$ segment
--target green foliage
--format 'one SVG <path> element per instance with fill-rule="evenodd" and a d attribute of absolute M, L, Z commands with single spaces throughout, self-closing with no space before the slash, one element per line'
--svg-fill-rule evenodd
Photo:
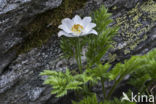
<path fill-rule="evenodd" d="M 67 58 L 74 57 L 75 49 L 76 45 L 77 41 L 76 43 L 76 38 L 70 38 L 62 37 L 60 42 L 60 46 L 63 52 L 65 58 L 66 57 Z"/>
<path fill-rule="evenodd" d="M 85 98 L 79 102 L 74 102 L 74 100 L 72 104 L 137 104 L 135 102 L 131 102 L 125 101 L 121 102 L 121 100 L 117 98 L 115 98 L 112 100 L 104 100 L 104 102 L 98 102 L 98 100 L 96 96 L 96 94 L 95 94 L 91 96 L 89 96 Z"/>
<path fill-rule="evenodd" d="M 120 63 L 116 64 L 114 68 L 107 74 L 109 74 L 108 78 L 111 80 L 115 80 L 115 84 L 114 85 L 110 91 L 108 95 L 110 97 L 113 92 L 118 84 L 124 79 L 126 75 L 131 75 L 132 77 L 130 81 L 131 84 L 137 88 L 139 88 L 137 89 L 142 91 L 140 92 L 144 92 L 145 89 L 144 88 L 146 87 L 145 82 L 146 82 L 153 79 L 154 80 L 155 80 L 156 66 L 156 49 L 155 49 L 151 51 L 147 54 L 143 56 L 132 56 L 129 60 L 125 60 L 124 63 Z"/>
<path fill-rule="evenodd" d="M 153 80 L 156 80 L 156 49 L 155 49 L 151 51 L 146 55 L 142 56 L 142 64 L 139 69 L 135 71 L 136 72 L 132 74 L 132 78 L 131 78 L 129 83 L 137 88 L 140 92 L 144 92 L 145 89 L 149 87 L 148 86 L 151 84 L 146 84 L 147 80 L 149 82 L 155 81 Z"/>
<path fill-rule="evenodd" d="M 87 43 L 87 39 L 89 38 L 85 37 L 80 37 L 78 38 L 76 37 L 77 38 L 73 37 L 72 38 L 66 37 L 61 37 L 60 44 L 60 46 L 63 52 L 65 58 L 78 57 L 75 55 L 79 54 L 77 52 L 77 47 L 78 49 L 77 44 L 78 46 L 78 40 L 80 43 L 80 52 L 82 52 L 82 50 L 83 46 Z"/>
<path fill-rule="evenodd" d="M 100 80 L 101 78 L 101 77 L 106 79 L 113 80 L 120 80 L 120 81 L 127 75 L 135 75 L 138 79 L 135 78 L 135 79 L 134 83 L 139 84 L 137 81 L 137 80 L 141 82 L 143 83 L 144 80 L 144 82 L 153 78 L 153 80 L 156 76 L 155 77 L 156 69 L 156 57 L 155 59 L 156 53 L 156 49 L 150 52 L 146 55 L 142 56 L 132 56 L 129 60 L 125 60 L 123 63 L 119 63 L 114 66 L 110 72 L 107 72 L 108 68 L 109 69 L 110 66 L 107 62 L 105 65 L 99 64 L 94 68 L 92 69 L 87 69 L 87 74 L 88 72 L 90 76 L 94 77 L 94 79 L 96 79 Z"/>
<path fill-rule="evenodd" d="M 64 54 L 64 58 L 75 58 L 79 69 L 79 72 L 82 73 L 82 66 L 81 62 L 82 50 L 83 47 L 86 43 L 86 37 L 71 38 L 62 37 L 61 41 L 61 45 L 60 45 L 62 50 Z"/>
<path fill-rule="evenodd" d="M 89 96 L 85 98 L 79 102 L 74 102 L 71 104 L 104 104 L 102 103 L 98 103 L 98 101 L 96 95 L 97 94 L 93 94 L 95 95 Z"/>
<path fill-rule="evenodd" d="M 147 54 L 142 56 L 132 56 L 129 60 L 125 60 L 123 63 L 119 63 L 114 66 L 110 72 L 107 72 L 107 71 L 110 66 L 110 65 L 106 63 L 105 65 L 100 65 L 102 64 L 97 65 L 95 68 L 91 69 L 87 69 L 86 72 L 87 72 L 89 76 L 93 77 L 94 80 L 89 80 L 92 81 L 97 82 L 104 79 L 105 80 L 114 80 L 115 82 L 113 86 L 107 96 L 108 99 L 114 91 L 117 86 L 127 75 L 131 75 L 132 77 L 130 81 L 131 84 L 140 90 L 144 90 L 145 86 L 145 82 L 149 81 L 150 80 L 155 79 L 156 67 L 156 49 L 154 50 L 153 50 Z"/>
<path fill-rule="evenodd" d="M 63 96 L 67 94 L 67 90 L 72 90 L 81 89 L 80 84 L 81 86 L 82 82 L 78 80 L 78 76 L 72 76 L 69 70 L 67 68 L 66 73 L 53 71 L 47 70 L 43 70 L 45 71 L 40 74 L 41 75 L 46 75 L 49 77 L 45 80 L 44 84 L 48 84 L 53 86 L 53 91 L 52 89 L 51 94 L 57 94 L 57 97 Z"/>
<path fill-rule="evenodd" d="M 93 79 L 90 75 L 89 77 L 85 71 L 83 74 L 72 75 L 68 69 L 67 69 L 65 73 L 61 72 L 54 71 L 48 70 L 43 70 L 45 71 L 40 74 L 41 75 L 46 75 L 48 77 L 44 82 L 44 84 L 47 84 L 52 86 L 53 90 L 52 89 L 51 94 L 57 94 L 57 97 L 60 97 L 66 95 L 68 90 L 77 90 L 82 89 L 82 85 L 88 82 L 88 81 L 92 81 Z"/>
<path fill-rule="evenodd" d="M 147 73 L 154 79 L 156 79 L 156 74 L 155 76 L 156 70 L 156 49 L 154 49 L 154 50 L 149 52 L 148 54 L 144 56 L 144 63 L 148 63 L 146 64 L 142 67 L 142 71 L 145 73 Z"/>
<path fill-rule="evenodd" d="M 116 80 L 118 77 L 119 76 L 123 78 L 124 77 L 128 74 L 130 74 L 140 67 L 141 67 L 142 63 L 142 58 L 141 57 L 143 56 L 135 56 L 131 57 L 129 60 L 125 60 L 124 63 L 120 63 L 116 64 L 114 68 L 113 67 L 112 71 L 109 72 L 110 76 L 109 74 L 109 79 L 112 80 Z"/>
<path fill-rule="evenodd" d="M 118 31 L 118 27 L 109 27 L 109 24 L 112 23 L 112 19 L 110 18 L 111 14 L 106 12 L 108 11 L 107 10 L 103 5 L 99 10 L 95 11 L 93 15 L 94 20 L 94 24 L 95 22 L 97 26 L 96 29 L 98 33 L 98 36 L 89 36 L 88 45 L 87 53 L 86 53 L 88 64 L 92 65 L 96 63 L 100 63 L 100 61 L 102 57 L 108 50 L 111 46 L 112 38 L 117 32 Z"/>
<path fill-rule="evenodd" d="M 91 81 L 98 82 L 96 81 L 101 80 L 101 78 L 108 78 L 108 75 L 107 70 L 108 70 L 110 66 L 111 65 L 107 63 L 104 65 L 100 64 L 95 67 L 96 68 L 91 69 L 87 69 L 86 71 L 89 75 L 93 77 L 94 80 Z"/>
<path fill-rule="evenodd" d="M 112 71 L 109 72 L 110 76 L 108 77 L 112 80 L 114 80 L 118 78 L 118 76 L 123 77 L 128 74 L 132 74 L 135 73 L 135 74 L 139 73 L 143 75 L 144 74 L 142 73 L 147 74 L 149 73 L 151 77 L 152 75 L 154 79 L 155 77 L 154 72 L 156 72 L 156 49 L 150 52 L 146 55 L 142 56 L 132 56 L 129 60 L 125 60 L 124 63 L 120 63 L 116 64 L 114 68 L 113 67 Z M 146 77 L 149 78 L 148 74 Z"/>

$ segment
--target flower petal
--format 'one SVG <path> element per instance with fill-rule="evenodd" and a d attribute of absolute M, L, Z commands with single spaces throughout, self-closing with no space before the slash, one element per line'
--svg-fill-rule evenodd
<path fill-rule="evenodd" d="M 68 33 L 71 33 L 71 29 L 73 25 L 74 24 L 72 20 L 68 18 L 66 18 L 62 20 L 62 24 L 58 26 L 60 27 L 57 27 L 63 30 Z"/>
<path fill-rule="evenodd" d="M 85 36 L 91 34 L 99 35 L 98 34 L 96 31 L 97 30 L 92 29 L 94 30 L 92 30 L 89 32 L 81 34 L 81 36 Z"/>
<path fill-rule="evenodd" d="M 93 30 L 90 31 L 89 34 L 93 34 L 98 35 L 97 31 L 93 29 Z"/>
<path fill-rule="evenodd" d="M 62 20 L 62 24 L 65 24 L 66 26 L 66 24 L 70 26 L 72 26 L 74 24 L 72 20 L 73 19 L 67 18 L 66 18 Z"/>
<path fill-rule="evenodd" d="M 78 15 L 74 15 L 76 16 L 72 19 L 75 25 L 76 24 L 81 24 L 82 26 L 82 20 L 80 16 Z"/>
<path fill-rule="evenodd" d="M 59 37 L 63 36 L 63 35 L 67 37 L 78 37 L 76 35 L 69 33 L 64 32 L 66 31 L 59 31 L 58 36 Z"/>
<path fill-rule="evenodd" d="M 65 25 L 60 25 L 57 27 L 68 33 L 70 33 L 71 32 L 67 26 Z"/>
<path fill-rule="evenodd" d="M 91 17 L 84 17 L 82 21 L 83 23 L 84 28 L 85 27 L 92 21 Z"/>
<path fill-rule="evenodd" d="M 84 31 L 82 32 L 87 33 L 90 31 L 95 27 L 96 27 L 96 24 L 94 23 L 89 23 L 85 28 L 84 26 Z"/>

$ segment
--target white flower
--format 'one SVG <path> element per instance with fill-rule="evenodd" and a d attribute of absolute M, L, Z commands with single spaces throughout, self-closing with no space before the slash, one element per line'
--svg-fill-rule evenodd
<path fill-rule="evenodd" d="M 62 24 L 61 25 L 60 24 L 58 28 L 62 29 L 58 34 L 59 37 L 63 35 L 67 37 L 75 37 L 84 36 L 89 34 L 93 34 L 97 35 L 97 32 L 92 28 L 96 27 L 96 24 L 95 23 L 91 23 L 92 20 L 91 17 L 86 17 L 82 19 L 81 18 L 81 17 L 77 15 L 72 19 L 66 18 L 62 20 Z"/>

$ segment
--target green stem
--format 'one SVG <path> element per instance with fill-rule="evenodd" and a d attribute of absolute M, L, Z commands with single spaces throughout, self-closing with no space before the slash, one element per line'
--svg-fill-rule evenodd
<path fill-rule="evenodd" d="M 101 78 L 102 89 L 104 97 L 105 100 L 106 98 L 106 93 L 104 84 L 104 80 L 105 79 Z"/>
<path fill-rule="evenodd" d="M 118 84 L 122 79 L 124 77 L 120 76 L 118 80 L 115 81 L 115 83 L 111 89 L 108 94 L 107 99 L 110 99 L 111 96 Z"/>
<path fill-rule="evenodd" d="M 78 65 L 78 69 L 80 69 L 79 60 L 77 55 L 75 56 L 76 61 Z M 77 54 L 77 53 L 76 53 Z"/>
<path fill-rule="evenodd" d="M 80 39 L 78 37 L 78 52 L 79 62 L 80 68 L 79 66 L 80 73 L 82 73 L 82 69 L 81 56 L 81 48 L 80 43 Z"/>
<path fill-rule="evenodd" d="M 76 53 L 75 58 L 77 62 L 80 74 L 81 72 L 82 74 L 82 69 L 81 56 L 81 50 L 80 43 L 80 39 L 78 37 L 78 44 L 76 46 Z"/>

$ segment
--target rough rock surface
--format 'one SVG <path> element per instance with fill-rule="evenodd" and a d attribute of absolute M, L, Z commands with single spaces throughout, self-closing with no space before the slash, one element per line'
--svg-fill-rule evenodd
<path fill-rule="evenodd" d="M 46 10 L 51 9 L 61 4 L 61 0 L 14 0 L 9 2 L 9 0 L 0 0 L 0 44 L 0 81 L 0 104 L 70 104 L 71 99 L 74 99 L 71 94 L 67 95 L 67 96 L 60 99 L 55 98 L 50 92 L 51 88 L 42 84 L 44 77 L 39 76 L 39 73 L 45 69 L 51 69 L 62 70 L 68 66 L 72 65 L 71 61 L 67 62 L 62 59 L 60 59 L 61 51 L 59 47 L 59 40 L 56 35 L 51 37 L 46 44 L 45 44 L 40 48 L 33 48 L 28 52 L 21 54 L 16 55 L 16 49 L 8 50 L 16 44 L 20 44 L 21 40 L 29 34 L 27 33 L 22 33 L 21 28 L 24 25 L 26 25 L 30 22 L 27 20 L 33 20 L 33 18 L 36 14 L 44 12 Z M 113 18 L 115 22 L 111 25 L 117 25 L 121 26 L 119 33 L 115 39 L 115 48 L 116 49 L 112 50 L 111 62 L 120 61 L 131 56 L 135 54 L 143 54 L 147 52 L 156 46 L 156 23 L 155 19 L 156 15 L 156 4 L 153 0 L 88 0 L 83 8 L 75 12 L 82 15 L 88 15 L 94 10 L 98 8 L 103 4 L 109 8 L 109 12 L 113 12 Z M 151 13 L 149 7 L 155 8 Z M 29 14 L 24 16 L 23 12 Z M 22 35 L 25 34 L 25 36 Z"/>
<path fill-rule="evenodd" d="M 22 32 L 22 27 L 23 27 L 30 23 L 37 14 L 45 12 L 47 10 L 49 10 L 57 7 L 61 4 L 62 0 L 0 0 L 0 57 L 3 57 L 1 58 L 0 59 L 0 73 L 1 73 L 3 68 L 5 67 L 10 63 L 9 60 L 14 59 L 14 56 L 16 55 L 11 56 L 8 52 L 9 50 L 17 44 L 21 43 L 24 37 L 25 37 L 29 34 L 25 34 Z M 5 54 L 6 56 L 10 55 L 10 57 L 6 57 L 8 58 L 6 60 Z"/>

